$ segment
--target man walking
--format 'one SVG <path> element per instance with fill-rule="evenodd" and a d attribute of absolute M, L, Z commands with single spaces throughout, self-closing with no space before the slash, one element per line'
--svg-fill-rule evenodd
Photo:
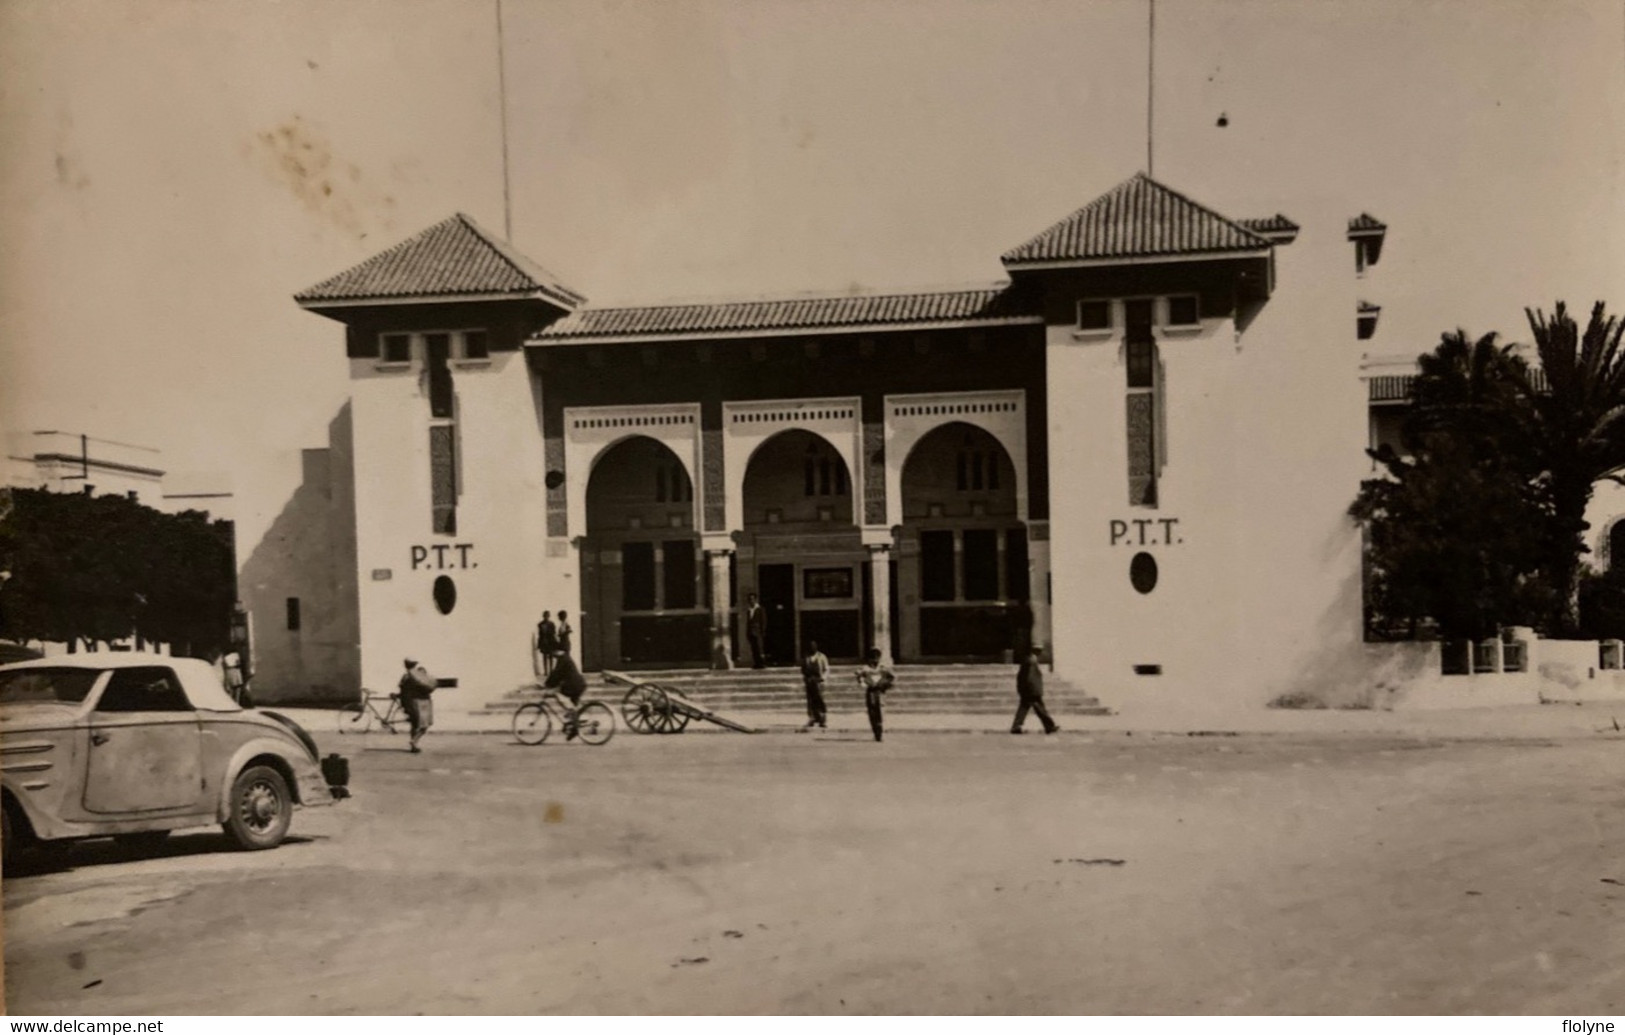
<path fill-rule="evenodd" d="M 864 690 L 866 707 L 874 738 L 879 743 L 883 738 L 883 717 L 882 706 L 883 696 L 894 683 L 893 673 L 881 660 L 880 648 L 871 648 L 867 655 L 866 664 L 857 670 L 857 681 Z"/>
<path fill-rule="evenodd" d="M 802 673 L 804 681 L 809 719 L 805 728 L 827 728 L 826 723 L 827 714 L 823 693 L 823 685 L 829 671 L 829 663 L 827 657 L 820 651 L 816 641 L 809 641 L 807 654 L 802 663 Z"/>
<path fill-rule="evenodd" d="M 1014 717 L 1011 734 L 1021 734 L 1029 709 L 1038 716 L 1046 734 L 1055 733 L 1059 728 L 1047 710 L 1043 701 L 1043 675 L 1040 663 L 1040 646 L 1034 645 L 1028 649 L 1017 673 L 1018 708 Z"/>
<path fill-rule="evenodd" d="M 544 678 L 552 673 L 554 665 L 554 657 L 558 650 L 558 626 L 552 619 L 550 611 L 544 611 L 542 618 L 537 627 L 537 643 L 536 648 L 541 657 L 542 673 Z"/>
<path fill-rule="evenodd" d="M 398 684 L 400 702 L 410 722 L 409 749 L 411 753 L 420 753 L 419 741 L 433 724 L 432 693 L 436 686 L 436 681 L 418 661 L 408 658 L 403 660 L 406 670 Z"/>
<path fill-rule="evenodd" d="M 748 604 L 745 615 L 746 631 L 752 654 L 753 667 L 759 669 L 765 667 L 765 658 L 763 650 L 763 643 L 766 633 L 766 614 L 759 602 L 756 593 L 748 595 Z"/>

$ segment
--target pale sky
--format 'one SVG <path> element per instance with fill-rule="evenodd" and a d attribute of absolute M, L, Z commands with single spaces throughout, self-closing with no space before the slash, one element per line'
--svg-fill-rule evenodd
<path fill-rule="evenodd" d="M 494 0 L 0 0 L 0 423 L 10 430 L 52 428 L 159 446 L 170 471 L 232 471 L 241 521 L 263 527 L 295 488 L 298 448 L 325 445 L 325 428 L 348 392 L 340 326 L 297 309 L 290 295 L 461 209 L 500 234 L 503 218 Z M 1003 277 L 997 256 L 1145 166 L 1147 0 L 719 0 L 712 2 L 504 0 L 515 244 L 597 303 L 988 283 Z M 1282 212 L 1303 223 L 1371 212 L 1391 226 L 1383 257 L 1381 349 L 1422 352 L 1453 326 L 1527 339 L 1522 306 L 1606 299 L 1625 312 L 1625 3 L 1620 0 L 1366 0 L 1157 0 L 1155 176 L 1234 218 Z"/>

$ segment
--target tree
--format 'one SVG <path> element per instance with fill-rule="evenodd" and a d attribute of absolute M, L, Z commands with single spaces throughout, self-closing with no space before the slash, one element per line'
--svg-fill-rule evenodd
<path fill-rule="evenodd" d="M 136 635 L 143 640 L 166 643 L 179 653 L 208 654 L 225 648 L 235 592 L 231 523 L 211 520 L 199 511 L 169 516 L 119 496 L 90 496 L 20 489 L 12 491 L 12 512 L 0 522 L 0 568 L 13 572 L 0 595 L 0 636 L 90 645 Z"/>
<path fill-rule="evenodd" d="M 1460 330 L 1443 336 L 1436 350 L 1419 358 L 1419 373 L 1412 386 L 1412 405 L 1400 432 L 1406 456 L 1386 445 L 1370 452 L 1388 476 L 1365 481 L 1350 511 L 1367 532 L 1367 626 L 1376 635 L 1432 620 L 1446 639 L 1481 639 L 1505 624 L 1519 624 L 1549 609 L 1548 592 L 1538 576 L 1553 544 L 1551 510 L 1532 443 L 1533 423 L 1520 389 L 1528 368 L 1510 347 L 1498 347 L 1494 333 L 1473 342 Z"/>
<path fill-rule="evenodd" d="M 1595 303 L 1583 333 L 1560 300 L 1550 317 L 1538 310 L 1525 310 L 1540 360 L 1541 378 L 1525 367 L 1517 373 L 1517 388 L 1525 409 L 1532 417 L 1532 441 L 1550 499 L 1557 538 L 1545 570 L 1554 595 L 1550 625 L 1559 636 L 1575 636 L 1579 631 L 1579 586 L 1586 547 L 1583 535 L 1589 526 L 1584 516 L 1596 482 L 1606 479 L 1625 483 L 1619 473 L 1625 466 L 1625 355 L 1620 354 L 1625 323 L 1606 314 L 1604 302 Z"/>

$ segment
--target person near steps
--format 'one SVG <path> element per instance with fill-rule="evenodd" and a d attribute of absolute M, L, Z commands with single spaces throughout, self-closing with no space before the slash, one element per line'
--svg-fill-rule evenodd
<path fill-rule="evenodd" d="M 808 641 L 808 651 L 802 663 L 802 675 L 804 681 L 809 719 L 805 728 L 827 728 L 827 711 L 823 695 L 823 686 L 830 669 L 828 658 L 820 651 L 816 641 Z"/>
<path fill-rule="evenodd" d="M 883 696 L 894 685 L 894 676 L 891 669 L 882 662 L 881 650 L 872 647 L 867 653 L 866 662 L 856 673 L 858 683 L 864 689 L 866 707 L 875 741 L 883 741 Z"/>
<path fill-rule="evenodd" d="M 1041 722 L 1046 734 L 1055 733 L 1059 728 L 1047 710 L 1043 700 L 1043 674 L 1040 661 L 1041 647 L 1034 645 L 1027 650 L 1017 674 L 1018 709 L 1015 714 L 1011 730 L 1011 734 L 1021 734 L 1029 710 L 1035 713 Z"/>

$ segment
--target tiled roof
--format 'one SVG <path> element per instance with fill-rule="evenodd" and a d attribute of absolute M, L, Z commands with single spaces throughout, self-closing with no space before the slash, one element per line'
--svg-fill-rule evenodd
<path fill-rule="evenodd" d="M 1010 287 L 921 293 L 618 308 L 582 309 L 566 316 L 534 337 L 533 341 L 554 342 L 625 336 L 689 335 L 711 333 L 765 331 L 1003 319 L 1036 315 L 1022 308 L 1013 298 Z"/>
<path fill-rule="evenodd" d="M 1141 173 L 1121 184 L 1002 257 L 1007 265 L 1041 262 L 1062 262 L 1156 257 L 1223 252 L 1254 252 L 1271 247 L 1268 240 Z"/>
<path fill-rule="evenodd" d="M 1358 216 L 1350 219 L 1348 225 L 1348 233 L 1352 236 L 1375 234 L 1382 234 L 1386 229 L 1386 225 L 1369 214 L 1363 212 Z"/>
<path fill-rule="evenodd" d="M 1245 229 L 1269 240 L 1274 243 L 1292 243 L 1300 229 L 1299 225 L 1282 214 L 1278 213 L 1269 217 L 1239 219 L 1235 221 Z"/>
<path fill-rule="evenodd" d="M 303 305 L 445 296 L 540 295 L 569 309 L 586 299 L 560 282 L 558 278 L 480 227 L 467 215 L 459 213 L 333 277 L 294 296 Z"/>

